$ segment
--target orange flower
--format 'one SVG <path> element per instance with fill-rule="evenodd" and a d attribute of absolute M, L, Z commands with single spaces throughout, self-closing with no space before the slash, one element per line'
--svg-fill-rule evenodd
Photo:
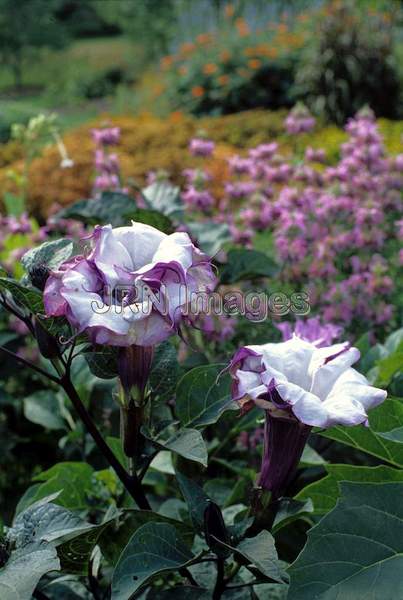
<path fill-rule="evenodd" d="M 178 68 L 178 72 L 179 74 L 184 76 L 185 75 L 188 73 L 188 67 L 184 65 L 183 65 Z"/>
<path fill-rule="evenodd" d="M 161 59 L 161 68 L 164 70 L 170 69 L 168 68 L 171 67 L 174 61 L 173 57 L 169 55 L 165 56 Z"/>
<path fill-rule="evenodd" d="M 204 65 L 202 71 L 205 75 L 211 75 L 217 72 L 218 68 L 214 63 L 208 63 Z"/>
<path fill-rule="evenodd" d="M 207 44 L 211 42 L 213 37 L 211 33 L 202 33 L 204 34 L 199 34 L 196 38 L 197 42 L 202 45 Z"/>
<path fill-rule="evenodd" d="M 256 48 L 252 47 L 246 47 L 243 51 L 243 53 L 245 56 L 252 57 L 256 55 L 257 53 L 257 46 Z"/>
<path fill-rule="evenodd" d="M 193 88 L 192 86 L 191 92 L 192 96 L 196 98 L 199 98 L 203 96 L 205 92 L 204 88 L 201 86 L 194 86 Z"/>
<path fill-rule="evenodd" d="M 230 79 L 228 75 L 225 74 L 218 77 L 217 80 L 220 85 L 226 85 L 228 84 Z"/>
<path fill-rule="evenodd" d="M 231 58 L 231 54 L 228 50 L 224 50 L 220 53 L 220 57 L 221 61 L 225 63 L 226 62 Z"/>
<path fill-rule="evenodd" d="M 185 55 L 191 53 L 195 48 L 195 44 L 194 44 L 190 42 L 187 42 L 183 44 L 182 45 L 180 48 L 180 52 Z"/>
<path fill-rule="evenodd" d="M 231 4 L 227 4 L 224 9 L 224 13 L 227 18 L 231 18 L 234 16 L 235 10 L 234 6 Z"/>
<path fill-rule="evenodd" d="M 249 27 L 246 21 L 242 18 L 238 18 L 235 22 L 235 25 L 237 29 L 240 36 L 243 37 L 249 35 L 250 31 Z"/>
<path fill-rule="evenodd" d="M 259 59 L 252 59 L 248 61 L 248 66 L 252 69 L 257 69 L 261 67 L 262 63 Z"/>
<path fill-rule="evenodd" d="M 182 121 L 184 116 L 182 112 L 178 110 L 177 111 L 173 111 L 170 115 L 170 120 L 175 123 Z"/>
<path fill-rule="evenodd" d="M 246 70 L 248 69 L 240 68 L 237 71 L 238 75 L 245 78 L 249 77 L 249 72 Z"/>

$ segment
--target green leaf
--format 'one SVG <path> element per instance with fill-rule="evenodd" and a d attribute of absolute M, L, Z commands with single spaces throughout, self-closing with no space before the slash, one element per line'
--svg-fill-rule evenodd
<path fill-rule="evenodd" d="M 352 428 L 339 426 L 323 431 L 318 432 L 323 436 L 344 443 L 357 449 L 377 457 L 397 467 L 403 467 L 403 445 L 390 440 L 385 439 L 379 435 L 379 431 L 388 432 L 401 426 L 403 419 L 403 403 L 396 399 L 389 398 L 385 402 L 369 412 L 369 421 L 370 427 L 361 426 L 351 427 Z"/>
<path fill-rule="evenodd" d="M 229 228 L 226 223 L 214 223 L 210 222 L 187 222 L 186 225 L 190 233 L 196 240 L 199 248 L 210 256 L 214 257 L 225 245 L 232 240 Z"/>
<path fill-rule="evenodd" d="M 0 277 L 0 292 L 9 292 L 14 300 L 29 311 L 35 314 L 42 313 L 43 315 L 44 311 L 42 296 L 40 292 L 33 288 L 26 287 L 11 278 Z"/>
<path fill-rule="evenodd" d="M 308 517 L 314 513 L 314 507 L 311 499 L 309 498 L 304 501 L 300 501 L 296 499 L 288 498 L 284 498 L 280 500 L 272 528 L 272 532 L 275 533 L 283 527 L 287 526 L 292 522 L 301 518 Z"/>
<path fill-rule="evenodd" d="M 112 580 L 112 600 L 129 600 L 141 586 L 158 574 L 171 571 L 176 571 L 198 560 L 188 548 L 178 534 L 174 526 L 163 523 L 149 523 L 142 526 L 133 536 L 124 550 L 115 569 Z"/>
<path fill-rule="evenodd" d="M 165 341 L 157 346 L 155 350 L 154 356 L 149 379 L 149 382 L 152 392 L 153 399 L 157 397 L 161 401 L 165 401 L 171 399 L 174 395 L 175 390 L 180 371 L 179 364 L 177 358 L 177 352 L 175 348 L 169 341 Z"/>
<path fill-rule="evenodd" d="M 118 372 L 118 366 L 117 362 L 118 352 L 116 347 L 110 346 L 102 346 L 89 350 L 85 350 L 83 354 L 90 370 L 92 374 L 101 379 L 111 379 L 116 377 Z"/>
<path fill-rule="evenodd" d="M 403 350 L 400 350 L 381 360 L 377 364 L 377 377 L 376 384 L 377 386 L 386 387 L 389 385 L 395 375 L 403 371 Z"/>
<path fill-rule="evenodd" d="M 132 220 L 150 225 L 168 233 L 172 232 L 172 224 L 169 218 L 162 211 L 141 209 L 136 206 L 135 200 L 131 197 L 121 193 L 113 192 L 104 192 L 99 199 L 81 200 L 59 212 L 56 216 L 63 219 L 68 218 L 77 220 L 92 226 L 99 224 L 103 225 L 110 224 L 115 227 L 120 226 L 129 225 Z"/>
<path fill-rule="evenodd" d="M 226 284 L 233 283 L 246 279 L 253 279 L 263 277 L 274 277 L 278 271 L 278 267 L 274 261 L 269 257 L 261 252 L 242 248 L 233 248 L 228 252 L 227 261 L 222 270 L 221 277 L 221 282 Z"/>
<path fill-rule="evenodd" d="M 385 439 L 398 443 L 403 443 L 403 427 L 399 427 L 387 432 L 377 432 L 377 435 Z"/>
<path fill-rule="evenodd" d="M 220 375 L 226 365 L 210 365 L 197 367 L 186 373 L 179 383 L 176 392 L 176 400 L 175 411 L 181 423 L 185 427 L 203 427 L 215 423 L 226 410 L 234 410 L 238 409 L 237 405 L 231 400 L 230 385 L 231 380 L 228 373 Z"/>
<path fill-rule="evenodd" d="M 70 258 L 73 252 L 74 245 L 72 241 L 68 239 L 63 238 L 53 241 L 45 242 L 39 246 L 31 249 L 24 254 L 21 259 L 21 262 L 24 268 L 27 272 L 34 267 L 40 265 L 46 265 L 50 270 L 55 270 L 64 262 Z"/>
<path fill-rule="evenodd" d="M 130 539 L 139 528 L 148 523 L 165 523 L 172 526 L 177 530 L 187 545 L 191 546 L 194 538 L 194 532 L 190 525 L 177 520 L 152 511 L 139 510 L 135 509 L 130 509 L 121 511 L 120 520 L 116 525 L 112 525 L 113 529 L 105 531 L 105 535 L 101 535 L 99 542 L 103 554 L 112 565 L 116 564 L 120 556 Z"/>
<path fill-rule="evenodd" d="M 29 396 L 23 400 L 24 415 L 28 420 L 45 428 L 51 430 L 60 430 L 65 429 L 66 425 L 59 409 L 59 402 L 55 394 L 50 391 L 41 390 Z"/>
<path fill-rule="evenodd" d="M 403 597 L 403 506 L 401 500 L 403 492 L 403 483 L 346 483 L 341 483 L 342 495 L 334 509 L 324 517 L 308 534 L 308 541 L 304 549 L 290 569 L 291 582 L 289 597 L 295 600 L 311 600 L 315 598 L 340 598 L 347 599 L 370 598 L 386 600 Z"/>
<path fill-rule="evenodd" d="M 100 524 L 92 526 L 87 530 L 64 542 L 57 547 L 57 553 L 60 560 L 61 569 L 69 574 L 84 575 L 88 575 L 88 566 L 92 553 L 100 538 L 109 528 L 116 517 L 113 517 Z"/>
<path fill-rule="evenodd" d="M 327 475 L 323 478 L 307 486 L 297 494 L 296 499 L 303 501 L 308 499 L 312 499 L 314 507 L 314 514 L 324 514 L 330 511 L 336 504 L 337 500 L 340 495 L 340 482 L 345 481 L 354 482 L 375 483 L 395 481 L 403 481 L 403 472 L 394 468 L 385 466 L 370 467 L 360 466 L 326 464 Z"/>
<path fill-rule="evenodd" d="M 390 354 L 403 350 L 403 328 L 400 328 L 388 336 L 384 344 L 386 349 Z"/>
<path fill-rule="evenodd" d="M 13 527 L 7 531 L 7 540 L 13 549 L 11 556 L 4 568 L 0 570 L 0 592 L 2 600 L 23 600 L 30 598 L 40 578 L 45 574 L 51 571 L 60 570 L 61 566 L 57 554 L 57 547 L 78 536 L 85 535 L 93 526 L 85 522 L 81 518 L 67 510 L 49 501 L 56 498 L 55 494 L 37 502 L 16 517 Z"/>
<path fill-rule="evenodd" d="M 325 459 L 317 452 L 310 446 L 307 444 L 304 449 L 301 458 L 300 462 L 301 466 L 320 466 L 326 464 Z"/>
<path fill-rule="evenodd" d="M 27 550 L 23 553 L 19 552 L 14 552 L 6 564 L 0 571 L 0 596 L 2 600 L 26 600 L 32 597 L 33 592 L 42 576 L 51 571 L 55 571 L 60 570 L 60 564 L 55 547 L 48 545 L 41 549 Z"/>
<path fill-rule="evenodd" d="M 94 472 L 91 466 L 85 463 L 77 462 L 63 462 L 55 465 L 48 470 L 34 477 L 32 481 L 42 482 L 31 499 L 32 503 L 38 500 L 56 492 L 62 491 L 56 501 L 60 505 L 73 510 L 81 510 L 88 507 L 87 498 L 87 492 L 92 488 L 92 479 Z"/>
<path fill-rule="evenodd" d="M 178 431 L 167 439 L 163 440 L 159 437 L 152 440 L 164 448 L 173 452 L 187 459 L 200 463 L 205 467 L 207 467 L 208 461 L 208 454 L 206 445 L 200 432 L 195 429 L 184 428 Z"/>
<path fill-rule="evenodd" d="M 190 516 L 195 529 L 202 532 L 204 528 L 204 513 L 210 501 L 210 499 L 203 490 L 197 483 L 178 472 L 176 474 L 176 478 L 182 494 L 188 506 Z"/>
<path fill-rule="evenodd" d="M 264 576 L 280 583 L 287 581 L 287 576 L 279 562 L 274 540 L 273 536 L 267 531 L 263 530 L 255 538 L 244 538 L 236 548 L 233 548 L 234 553 L 246 561 L 246 564 L 253 566 Z"/>
<path fill-rule="evenodd" d="M 171 185 L 170 183 L 164 182 L 155 182 L 142 190 L 142 194 L 149 207 L 154 210 L 176 220 L 182 220 L 183 216 L 183 206 L 179 187 Z"/>

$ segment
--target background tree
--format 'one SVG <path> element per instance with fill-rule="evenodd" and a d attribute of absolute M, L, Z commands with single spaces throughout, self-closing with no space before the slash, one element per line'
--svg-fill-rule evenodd
<path fill-rule="evenodd" d="M 65 29 L 55 17 L 62 4 L 61 0 L 10 0 L 0 0 L 0 53 L 2 64 L 10 69 L 13 73 L 16 86 L 20 88 L 22 84 L 23 63 L 32 62 L 35 56 L 35 50 L 45 47 L 61 48 L 67 43 L 68 37 Z"/>

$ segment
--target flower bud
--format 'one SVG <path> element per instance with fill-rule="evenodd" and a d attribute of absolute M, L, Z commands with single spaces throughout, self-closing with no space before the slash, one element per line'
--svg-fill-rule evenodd
<path fill-rule="evenodd" d="M 35 335 L 39 350 L 43 357 L 50 359 L 56 358 L 60 356 L 60 349 L 58 344 L 56 338 L 49 333 L 43 326 L 37 318 L 36 318 L 34 322 Z"/>
<path fill-rule="evenodd" d="M 38 264 L 31 268 L 28 273 L 31 283 L 37 288 L 42 291 L 44 291 L 46 282 L 49 276 L 50 272 L 49 268 L 44 264 Z"/>
<path fill-rule="evenodd" d="M 230 554 L 230 550 L 224 546 L 230 544 L 230 537 L 225 524 L 224 521 L 221 510 L 218 505 L 213 502 L 209 502 L 204 512 L 204 529 L 206 542 L 209 547 L 215 554 L 221 558 L 225 558 Z"/>

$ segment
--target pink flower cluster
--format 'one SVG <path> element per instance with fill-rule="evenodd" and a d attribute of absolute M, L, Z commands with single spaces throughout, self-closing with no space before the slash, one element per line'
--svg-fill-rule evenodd
<path fill-rule="evenodd" d="M 208 213 L 214 205 L 214 198 L 206 187 L 206 185 L 211 179 L 207 172 L 201 169 L 186 169 L 183 174 L 187 182 L 185 189 L 182 196 L 185 203 L 189 208 L 198 210 L 205 213 Z"/>
<path fill-rule="evenodd" d="M 116 153 L 110 151 L 110 147 L 118 145 L 120 138 L 120 128 L 116 127 L 109 127 L 111 128 L 92 129 L 92 138 L 96 145 L 94 162 L 96 174 L 93 185 L 93 193 L 94 197 L 98 197 L 103 191 L 125 191 L 121 186 L 120 166 L 118 157 Z"/>
<path fill-rule="evenodd" d="M 256 232 L 266 232 L 272 236 L 278 260 L 282 266 L 281 281 L 307 289 L 315 312 L 321 311 L 324 320 L 350 326 L 358 322 L 384 324 L 393 317 L 393 304 L 391 296 L 395 289 L 392 273 L 403 264 L 403 251 L 399 250 L 403 236 L 403 206 L 401 202 L 401 191 L 403 187 L 403 155 L 392 157 L 387 155 L 372 111 L 365 109 L 347 123 L 348 141 L 341 146 L 340 159 L 337 165 L 318 167 L 313 163 L 326 163 L 326 156 L 323 149 L 306 148 L 301 155 L 281 156 L 275 143 L 261 145 L 250 150 L 247 156 L 233 156 L 228 160 L 230 180 L 225 183 L 224 194 L 216 220 L 229 223 L 235 243 L 251 246 Z M 312 121 L 300 125 L 299 131 L 306 130 L 313 125 Z M 291 114 L 294 121 L 298 115 L 302 118 L 301 112 Z"/>
<path fill-rule="evenodd" d="M 291 110 L 284 123 L 286 130 L 289 135 L 296 135 L 302 133 L 306 133 L 311 132 L 315 125 L 315 120 L 307 108 L 303 104 L 299 103 Z"/>

